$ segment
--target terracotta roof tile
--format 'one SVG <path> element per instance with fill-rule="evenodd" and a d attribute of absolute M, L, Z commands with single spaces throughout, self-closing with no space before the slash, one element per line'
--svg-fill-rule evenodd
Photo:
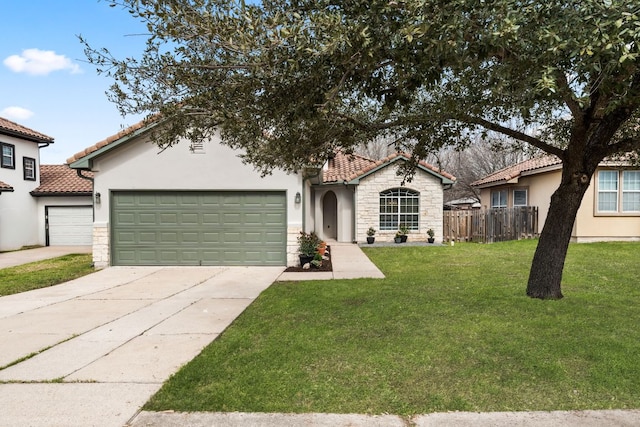
<path fill-rule="evenodd" d="M 544 168 L 561 164 L 562 162 L 558 157 L 549 155 L 540 157 L 532 158 L 500 170 L 472 183 L 471 186 L 480 186 L 488 184 L 505 182 L 520 176 L 525 172 L 533 171 Z"/>
<path fill-rule="evenodd" d="M 0 133 L 8 133 L 21 136 L 36 142 L 40 142 L 53 143 L 54 139 L 51 137 L 41 133 L 28 128 L 4 118 L 0 117 Z"/>
<path fill-rule="evenodd" d="M 90 195 L 93 190 L 91 181 L 86 179 L 80 178 L 77 174 L 76 170 L 72 169 L 67 165 L 40 165 L 40 186 L 30 193 L 35 196 L 54 195 Z M 83 175 L 93 178 L 93 173 L 89 172 L 83 172 Z"/>
<path fill-rule="evenodd" d="M 333 159 L 329 159 L 329 164 L 327 169 L 323 171 L 323 182 L 327 183 L 332 182 L 341 182 L 345 180 L 350 180 L 352 176 L 358 175 L 358 172 L 366 169 L 372 165 L 376 165 L 376 161 L 367 158 L 356 154 L 348 155 L 341 152 L 338 152 Z"/>
<path fill-rule="evenodd" d="M 12 188 L 9 184 L 3 183 L 5 182 L 0 181 L 0 192 L 9 192 L 14 191 L 13 186 Z"/>
<path fill-rule="evenodd" d="M 71 157 L 66 160 L 67 164 L 70 164 L 106 146 L 119 140 L 124 137 L 129 135 L 141 129 L 149 124 L 150 120 L 152 121 L 155 119 L 149 119 L 145 119 L 137 123 L 122 130 L 115 134 L 110 136 L 83 150 L 75 154 Z"/>
<path fill-rule="evenodd" d="M 349 155 L 339 152 L 329 164 L 328 169 L 323 172 L 323 182 L 326 183 L 332 182 L 351 181 L 393 160 L 398 157 L 403 157 L 409 159 L 411 156 L 405 153 L 395 153 L 381 160 L 375 161 L 359 155 Z M 452 180 L 456 179 L 454 176 L 428 163 L 422 161 L 418 164 L 423 167 Z"/>

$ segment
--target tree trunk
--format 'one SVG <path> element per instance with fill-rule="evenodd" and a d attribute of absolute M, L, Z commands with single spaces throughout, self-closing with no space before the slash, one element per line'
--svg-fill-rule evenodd
<path fill-rule="evenodd" d="M 530 272 L 527 289 L 527 295 L 534 298 L 547 299 L 559 299 L 563 297 L 561 290 L 561 282 L 565 259 L 570 241 L 574 222 L 584 194 L 589 185 L 593 171 L 584 172 L 565 164 L 563 168 L 563 177 L 560 185 L 552 196 L 548 214 L 534 256 Z"/>

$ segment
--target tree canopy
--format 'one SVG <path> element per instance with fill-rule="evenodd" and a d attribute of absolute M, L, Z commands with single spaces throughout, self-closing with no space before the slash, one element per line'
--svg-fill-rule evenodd
<path fill-rule="evenodd" d="M 413 153 L 415 162 L 446 146 L 465 147 L 471 136 L 494 131 L 563 159 L 563 184 L 577 199 L 578 207 L 585 189 L 576 180 L 589 180 L 602 158 L 640 148 L 638 109 L 640 105 L 640 4 L 635 0 L 551 0 L 547 1 L 499 0 L 264 0 L 256 5 L 234 0 L 122 0 L 111 2 L 113 6 L 129 8 L 133 16 L 146 22 L 149 34 L 146 50 L 137 58 L 114 59 L 106 49 L 95 49 L 85 42 L 88 59 L 102 72 L 114 78 L 111 96 L 124 113 L 160 113 L 167 123 L 155 137 L 160 146 L 170 145 L 181 137 L 202 141 L 219 129 L 224 143 L 244 151 L 246 160 L 267 174 L 274 166 L 294 172 L 314 162 L 321 163 L 337 148 L 350 153 L 358 144 L 382 136 L 392 137 L 397 150 Z M 562 236 L 554 239 L 567 247 L 575 213 L 562 218 Z M 559 298 L 559 277 L 557 293 L 531 296 Z"/>

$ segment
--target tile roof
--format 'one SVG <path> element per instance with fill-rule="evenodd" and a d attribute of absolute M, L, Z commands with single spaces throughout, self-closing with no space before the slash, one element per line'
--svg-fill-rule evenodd
<path fill-rule="evenodd" d="M 66 160 L 67 164 L 70 164 L 90 154 L 139 130 L 147 126 L 151 122 L 146 119 L 128 127 L 113 135 L 108 137 L 85 149 L 75 154 L 71 157 Z"/>
<path fill-rule="evenodd" d="M 0 192 L 9 192 L 14 191 L 13 186 L 12 188 L 9 184 L 3 183 L 5 182 L 0 181 Z"/>
<path fill-rule="evenodd" d="M 536 173 L 538 170 L 553 166 L 561 165 L 562 161 L 556 156 L 547 155 L 530 159 L 524 161 L 500 170 L 472 183 L 471 186 L 479 186 L 504 183 L 525 174 Z"/>
<path fill-rule="evenodd" d="M 348 181 L 354 180 L 379 167 L 391 162 L 397 158 L 402 157 L 408 159 L 412 156 L 405 153 L 395 153 L 383 159 L 377 161 L 361 156 L 353 154 L 349 155 L 338 152 L 333 160 L 329 162 L 329 167 L 323 173 L 323 182 L 326 183 Z M 421 161 L 419 165 L 451 180 L 456 180 L 454 176 L 428 163 Z"/>
<path fill-rule="evenodd" d="M 55 142 L 53 138 L 39 132 L 33 130 L 9 120 L 4 118 L 0 117 L 0 133 L 9 134 L 19 136 L 24 138 L 36 142 L 51 143 Z"/>
<path fill-rule="evenodd" d="M 40 186 L 30 193 L 34 196 L 59 195 L 91 195 L 93 190 L 93 186 L 91 181 L 86 179 L 80 178 L 77 174 L 76 170 L 72 169 L 67 165 L 40 165 Z M 89 172 L 83 172 L 83 175 L 93 178 L 93 173 Z"/>

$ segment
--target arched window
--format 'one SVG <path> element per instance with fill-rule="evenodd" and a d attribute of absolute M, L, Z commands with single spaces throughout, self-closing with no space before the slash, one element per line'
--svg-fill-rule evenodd
<path fill-rule="evenodd" d="M 401 188 L 386 190 L 380 193 L 380 201 L 379 230 L 398 230 L 401 225 L 405 226 L 410 230 L 419 230 L 419 192 Z"/>

